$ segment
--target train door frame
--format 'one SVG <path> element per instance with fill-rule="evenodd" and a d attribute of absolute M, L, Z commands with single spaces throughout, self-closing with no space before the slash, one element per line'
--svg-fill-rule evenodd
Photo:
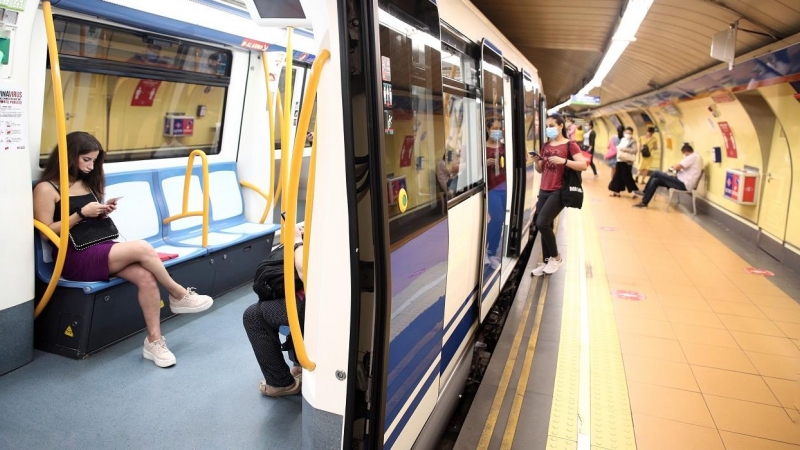
<path fill-rule="evenodd" d="M 511 209 L 508 230 L 508 235 L 505 255 L 509 257 L 518 257 L 521 251 L 522 234 L 526 187 L 526 175 L 525 170 L 526 154 L 525 141 L 526 135 L 524 113 L 525 104 L 524 77 L 522 71 L 518 71 L 510 65 L 506 64 L 505 72 L 511 76 L 512 100 L 513 159 L 512 160 L 513 168 Z"/>
<path fill-rule="evenodd" d="M 785 257 L 785 246 L 789 220 L 789 208 L 792 198 L 793 169 L 791 149 L 791 143 L 786 135 L 784 126 L 775 115 L 775 123 L 768 157 L 766 162 L 760 197 L 760 204 L 758 219 L 758 232 L 757 243 L 758 247 L 779 261 L 783 261 Z M 777 227 L 782 229 L 781 235 L 775 235 L 773 231 L 765 227 L 769 211 L 766 207 L 769 201 L 770 182 L 777 177 L 772 176 L 774 171 L 771 167 L 784 167 L 788 173 L 788 177 L 784 177 L 788 180 L 786 203 L 779 202 L 783 207 L 783 225 Z M 785 151 L 776 152 L 776 140 L 782 140 L 785 144 Z M 784 164 L 777 160 L 782 157 L 788 157 L 788 163 Z"/>
<path fill-rule="evenodd" d="M 484 140 L 483 144 L 485 176 L 484 229 L 482 236 L 482 253 L 479 279 L 480 287 L 480 321 L 482 322 L 499 296 L 500 288 L 499 279 L 501 275 L 501 266 L 492 269 L 488 254 L 489 248 L 489 218 L 492 199 L 487 161 L 486 132 L 483 132 Z M 491 94 L 496 102 L 499 98 L 500 110 L 504 112 L 504 96 L 503 91 L 504 87 L 503 78 L 504 58 L 501 51 L 485 37 L 481 42 L 481 82 L 483 98 L 482 121 L 485 131 L 487 124 L 486 110 L 489 103 L 486 99 L 489 94 L 487 73 L 492 73 L 500 78 L 499 88 L 501 91 L 498 95 L 496 91 Z M 503 243 L 502 236 L 503 224 L 501 223 L 499 245 Z M 487 64 L 487 56 L 495 60 L 496 64 Z M 492 272 L 487 280 L 487 267 L 491 268 Z M 502 216 L 505 220 L 505 205 L 502 205 L 503 212 Z M 499 74 L 487 69 L 487 67 L 493 67 Z"/>

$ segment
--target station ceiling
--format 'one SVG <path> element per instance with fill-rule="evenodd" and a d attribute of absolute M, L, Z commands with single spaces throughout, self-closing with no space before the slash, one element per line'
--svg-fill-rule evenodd
<path fill-rule="evenodd" d="M 800 0 L 655 0 L 637 34 L 637 40 L 629 45 L 599 88 L 590 94 L 600 96 L 602 104 L 606 105 L 657 89 L 721 63 L 709 56 L 712 36 L 740 19 L 736 55 L 744 54 L 800 32 Z M 618 25 L 627 0 L 471 0 L 536 67 L 542 80 L 549 105 L 559 104 L 582 88 L 593 76 Z M 767 35 L 751 33 L 742 30 L 756 31 Z"/>

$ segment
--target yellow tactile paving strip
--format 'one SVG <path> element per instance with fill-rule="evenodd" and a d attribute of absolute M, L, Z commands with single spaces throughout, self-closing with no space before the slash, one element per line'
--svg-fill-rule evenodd
<path fill-rule="evenodd" d="M 561 336 L 547 448 L 584 448 L 588 445 L 598 449 L 636 449 L 625 372 L 611 297 L 595 225 L 591 212 L 591 205 L 587 202 L 582 210 L 567 210 L 568 245 L 566 264 L 564 299 Z"/>
<path fill-rule="evenodd" d="M 591 404 L 589 445 L 593 448 L 616 449 L 636 446 L 640 449 L 800 449 L 800 415 L 796 406 L 800 400 L 800 305 L 764 277 L 743 272 L 746 262 L 682 212 L 665 212 L 665 199 L 657 197 L 646 211 L 632 208 L 632 199 L 607 197 L 608 174 L 596 182 L 585 176 L 586 205 L 582 211 L 566 210 L 570 244 L 582 242 L 583 246 L 570 245 L 566 260 L 566 280 L 560 348 L 547 448 L 576 448 L 579 437 L 578 413 L 581 396 L 581 296 L 585 294 L 589 307 L 589 380 Z M 612 298 L 612 290 L 633 290 L 647 297 L 640 301 Z"/>

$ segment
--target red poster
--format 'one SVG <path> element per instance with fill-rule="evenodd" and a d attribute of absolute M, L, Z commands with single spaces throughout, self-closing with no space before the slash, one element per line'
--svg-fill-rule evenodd
<path fill-rule="evenodd" d="M 139 80 L 131 101 L 131 106 L 135 106 L 152 107 L 154 100 L 154 98 L 161 83 L 161 81 L 151 80 Z"/>
<path fill-rule="evenodd" d="M 738 154 L 734 137 L 731 128 L 727 122 L 718 122 L 719 126 L 723 135 L 725 142 L 727 157 L 732 158 L 737 158 Z"/>
<path fill-rule="evenodd" d="M 743 202 L 749 203 L 751 202 L 755 202 L 756 184 L 756 177 L 752 176 L 744 176 L 744 191 L 742 197 Z"/>
<path fill-rule="evenodd" d="M 268 50 L 269 44 L 254 39 L 244 38 L 240 45 L 245 48 L 250 49 L 257 50 L 262 52 Z"/>
<path fill-rule="evenodd" d="M 415 137 L 413 135 L 409 135 L 405 137 L 401 151 L 400 160 L 400 167 L 409 167 L 411 164 L 413 153 L 413 149 Z"/>

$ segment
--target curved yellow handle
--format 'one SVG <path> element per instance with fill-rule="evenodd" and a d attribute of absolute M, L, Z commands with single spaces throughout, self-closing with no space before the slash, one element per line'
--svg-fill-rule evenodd
<path fill-rule="evenodd" d="M 206 248 L 208 244 L 209 214 L 210 192 L 208 162 L 206 154 L 202 150 L 196 149 L 190 153 L 185 174 L 182 207 L 182 212 L 166 218 L 162 221 L 165 225 L 177 220 L 188 217 L 202 216 L 202 247 Z M 201 161 L 203 184 L 203 211 L 188 211 L 190 184 L 195 155 L 199 156 Z"/>
<path fill-rule="evenodd" d="M 310 252 L 312 223 L 312 216 L 314 196 L 316 167 L 317 147 L 317 123 L 315 120 L 312 145 L 312 151 L 310 161 L 308 179 L 308 183 L 306 195 L 306 202 L 304 218 L 305 226 L 303 237 L 303 282 L 306 289 L 308 285 L 308 261 Z"/>
<path fill-rule="evenodd" d="M 291 118 L 292 83 L 293 67 L 293 47 L 292 43 L 294 27 L 287 27 L 287 41 L 285 62 L 284 93 L 281 127 L 281 166 L 280 185 L 285 184 L 284 192 L 288 186 L 288 181 L 290 154 L 290 142 L 289 142 Z M 280 239 L 281 243 L 288 242 L 284 239 L 286 228 L 286 221 L 280 221 L 281 230 Z M 281 199 L 281 211 L 286 211 L 288 205 L 293 209 L 292 204 L 287 202 L 285 194 Z"/>
<path fill-rule="evenodd" d="M 272 204 L 275 189 L 273 188 L 275 181 L 275 150 L 274 115 L 272 94 L 270 86 L 269 73 L 269 66 L 267 58 L 267 52 L 262 52 L 262 61 L 265 77 L 267 93 L 267 104 L 269 128 L 270 139 L 269 140 L 270 166 L 270 173 L 269 180 L 270 186 L 268 195 L 266 195 L 258 189 L 255 189 L 251 186 L 243 185 L 260 193 L 265 198 L 266 202 L 265 208 L 259 223 L 265 223 L 267 217 Z"/>
<path fill-rule="evenodd" d="M 297 217 L 297 200 L 304 145 L 311 117 L 312 109 L 320 79 L 323 65 L 330 57 L 330 51 L 322 50 L 313 63 L 298 122 L 298 127 L 294 145 L 291 176 L 288 180 L 284 199 L 291 206 L 286 212 L 286 223 L 291 225 L 285 227 L 285 243 L 294 243 L 295 235 L 294 225 Z M 307 356 L 303 338 L 300 327 L 296 303 L 294 272 L 294 259 L 285 254 L 284 261 L 284 275 L 285 283 L 287 315 L 296 354 L 299 362 L 305 370 L 313 371 L 316 366 Z M 303 267 L 304 278 L 308 271 L 308 267 Z"/>
<path fill-rule="evenodd" d="M 55 111 L 58 139 L 59 167 L 59 190 L 61 194 L 60 220 L 62 225 L 59 237 L 45 225 L 46 231 L 42 229 L 43 223 L 34 220 L 34 226 L 45 234 L 49 239 L 55 243 L 54 237 L 58 237 L 57 242 L 58 251 L 52 276 L 44 293 L 34 311 L 34 318 L 38 317 L 49 302 L 57 286 L 64 266 L 67 250 L 69 231 L 69 185 L 65 114 L 58 50 L 53 19 L 51 4 L 50 0 L 42 0 L 42 8 L 45 21 L 53 91 L 55 103 Z"/>

